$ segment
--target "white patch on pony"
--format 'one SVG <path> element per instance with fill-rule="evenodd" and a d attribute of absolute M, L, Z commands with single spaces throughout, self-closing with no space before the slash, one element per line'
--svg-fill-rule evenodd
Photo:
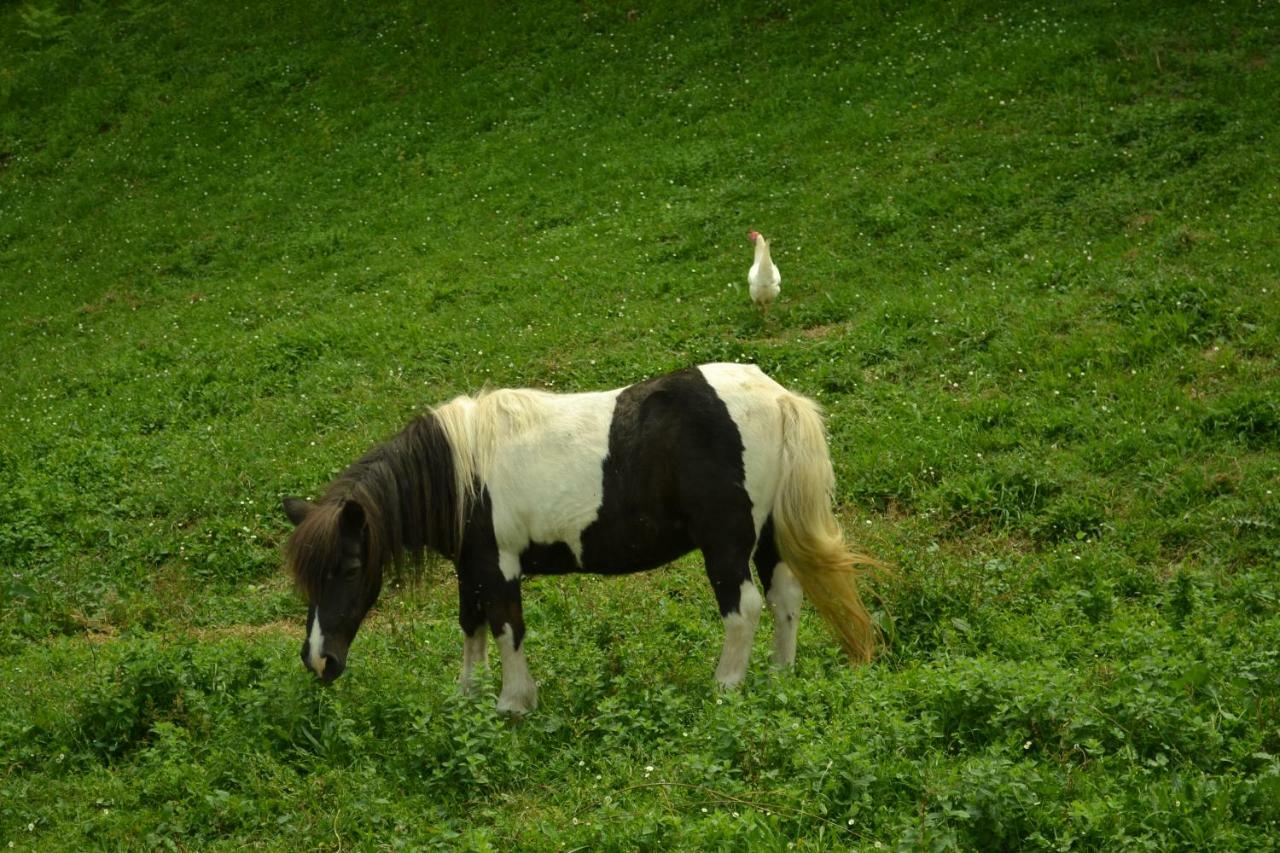
<path fill-rule="evenodd" d="M 528 669 L 522 648 L 515 648 L 511 624 L 504 624 L 502 632 L 496 637 L 501 656 L 502 676 L 502 688 L 497 704 L 497 709 L 502 712 L 520 714 L 528 713 L 535 709 L 537 704 L 537 689 Z"/>
<path fill-rule="evenodd" d="M 518 556 L 531 542 L 545 544 L 564 542 L 581 564 L 581 534 L 596 518 L 603 499 L 603 463 L 608 451 L 608 434 L 620 390 L 564 395 L 525 389 L 503 389 L 472 398 L 459 398 L 435 411 L 455 449 L 455 466 L 466 482 L 481 482 L 488 490 L 502 573 L 509 580 L 519 576 Z"/>
<path fill-rule="evenodd" d="M 463 635 L 463 655 L 462 672 L 460 680 L 461 687 L 463 694 L 470 694 L 474 691 L 475 685 L 474 673 L 477 668 L 483 671 L 487 668 L 487 628 L 482 624 L 473 635 Z"/>
<path fill-rule="evenodd" d="M 754 528 L 758 535 L 774 505 L 781 474 L 782 416 L 775 399 L 789 392 L 754 365 L 738 364 L 707 364 L 698 368 L 726 407 L 739 432 L 743 444 L 744 484 L 751 503 Z"/>
<path fill-rule="evenodd" d="M 323 646 L 324 640 L 321 629 L 318 609 L 316 609 L 312 620 L 308 640 L 308 647 L 309 661 L 312 669 L 318 675 L 323 673 L 327 660 L 323 655 Z"/>
<path fill-rule="evenodd" d="M 744 680 L 752 644 L 762 605 L 762 599 L 752 580 L 748 579 L 741 584 L 738 611 L 724 616 L 725 642 L 721 658 L 715 673 L 715 678 L 721 687 L 727 689 L 734 688 Z"/>
<path fill-rule="evenodd" d="M 767 598 L 774 622 L 774 634 L 772 662 L 775 667 L 783 668 L 792 666 L 795 660 L 797 635 L 803 595 L 801 586 L 786 563 L 779 562 L 774 568 Z"/>
<path fill-rule="evenodd" d="M 512 581 L 518 579 L 522 573 L 521 566 L 518 554 L 507 550 L 499 550 L 499 569 L 504 578 L 508 581 Z"/>

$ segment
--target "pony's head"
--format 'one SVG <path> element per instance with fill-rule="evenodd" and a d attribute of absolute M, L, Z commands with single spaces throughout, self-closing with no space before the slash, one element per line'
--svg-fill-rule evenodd
<path fill-rule="evenodd" d="M 303 663 L 325 683 L 332 682 L 344 671 L 349 647 L 361 623 L 379 595 L 382 584 L 382 560 L 376 558 L 379 548 L 371 539 L 379 526 L 369 524 L 364 507 L 356 500 L 326 500 L 316 503 L 296 498 L 285 498 L 283 510 L 295 527 L 285 548 L 286 565 L 308 603 L 307 634 L 301 649 Z"/>
<path fill-rule="evenodd" d="M 397 569 L 407 560 L 418 566 L 426 547 L 456 560 L 461 538 L 467 490 L 461 488 L 448 433 L 457 420 L 453 414 L 443 420 L 433 412 L 412 420 L 400 433 L 375 446 L 344 470 L 329 486 L 321 499 L 314 503 L 293 497 L 284 499 L 284 511 L 295 527 L 285 547 L 285 565 L 308 604 L 307 636 L 302 648 L 302 658 L 307 667 L 325 682 L 332 682 L 344 669 L 350 642 L 381 591 L 385 569 Z M 474 479 L 470 469 L 463 469 L 463 476 Z"/>

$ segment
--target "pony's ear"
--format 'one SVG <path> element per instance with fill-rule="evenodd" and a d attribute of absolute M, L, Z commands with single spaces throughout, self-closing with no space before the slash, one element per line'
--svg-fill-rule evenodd
<path fill-rule="evenodd" d="M 300 525 L 313 509 L 315 505 L 306 500 L 294 497 L 286 497 L 283 501 L 283 507 L 285 514 L 288 518 L 295 526 Z"/>
<path fill-rule="evenodd" d="M 343 505 L 339 520 L 339 528 L 340 534 L 343 538 L 361 540 L 365 523 L 365 514 L 362 506 L 354 500 L 348 500 Z"/>

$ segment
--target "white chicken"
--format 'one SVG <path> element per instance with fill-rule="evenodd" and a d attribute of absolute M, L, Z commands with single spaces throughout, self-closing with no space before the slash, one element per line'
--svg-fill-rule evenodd
<path fill-rule="evenodd" d="M 755 247 L 754 262 L 748 273 L 749 291 L 752 300 L 767 314 L 769 308 L 780 292 L 780 276 L 778 268 L 771 260 L 768 241 L 758 231 L 750 230 L 748 236 Z"/>

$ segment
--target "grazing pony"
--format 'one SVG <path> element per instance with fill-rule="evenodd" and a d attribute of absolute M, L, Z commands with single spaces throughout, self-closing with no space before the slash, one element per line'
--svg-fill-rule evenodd
<path fill-rule="evenodd" d="M 656 568 L 700 548 L 726 633 L 715 679 L 726 689 L 742 682 L 762 603 L 748 567 L 753 559 L 775 622 L 773 664 L 793 665 L 801 601 L 806 593 L 855 663 L 871 659 L 876 638 L 857 586 L 861 569 L 875 562 L 848 550 L 831 508 L 834 477 L 818 405 L 783 388 L 754 365 L 711 364 L 682 370 L 612 391 L 561 395 L 531 390 L 499 390 L 458 398 L 413 420 L 400 433 L 370 450 L 335 479 L 319 502 L 285 498 L 284 511 L 296 527 L 285 548 L 287 566 L 310 604 L 301 659 L 324 682 L 343 672 L 350 642 L 381 590 L 384 567 L 431 547 L 456 565 L 463 644 L 462 683 L 466 691 L 486 657 L 486 626 L 499 644 L 503 682 L 497 708 L 521 714 L 536 707 L 536 687 L 525 663 L 520 581 L 523 576 L 581 572 L 623 574 Z"/>

